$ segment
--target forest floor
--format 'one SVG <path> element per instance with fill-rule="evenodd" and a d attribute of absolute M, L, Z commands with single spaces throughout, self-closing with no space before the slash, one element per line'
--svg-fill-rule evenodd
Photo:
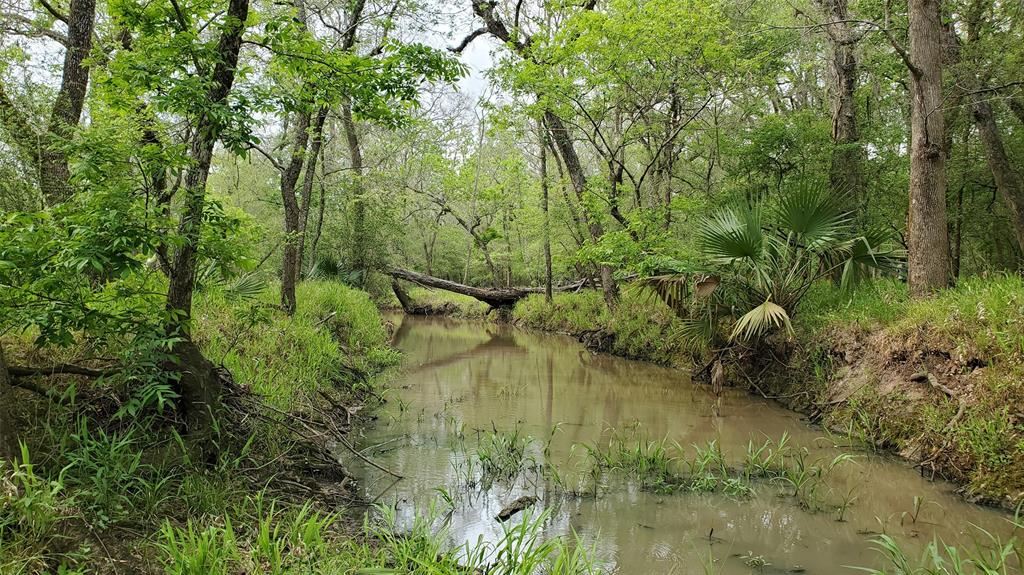
<path fill-rule="evenodd" d="M 807 294 L 794 317 L 794 335 L 777 338 L 728 369 L 729 382 L 784 403 L 835 431 L 840 431 L 876 450 L 894 452 L 914 462 L 925 475 L 950 479 L 960 484 L 965 499 L 1014 509 L 1024 501 L 1024 280 L 1014 276 L 971 279 L 931 299 L 911 302 L 902 283 L 882 280 L 860 286 L 849 294 L 824 283 Z M 524 299 L 510 312 L 511 322 L 524 327 L 570 334 L 594 350 L 686 369 L 707 363 L 707 351 L 695 350 L 680 337 L 679 320 L 655 297 L 626 287 L 619 308 L 609 312 L 597 291 L 556 294 L 550 305 L 539 295 Z M 419 288 L 410 291 L 416 302 L 445 306 L 454 315 L 470 318 L 488 318 L 487 306 L 459 295 Z"/>
<path fill-rule="evenodd" d="M 205 293 L 195 303 L 193 336 L 207 357 L 230 373 L 229 387 L 216 435 L 220 456 L 213 462 L 192 462 L 170 410 L 133 408 L 136 393 L 105 382 L 66 376 L 21 381 L 27 389 L 17 391 L 17 417 L 24 442 L 22 466 L 15 470 L 0 468 L 0 574 L 162 573 L 202 575 L 236 573 L 348 573 L 358 568 L 386 565 L 390 560 L 375 530 L 390 531 L 387 525 L 361 524 L 364 505 L 355 494 L 352 477 L 338 460 L 355 458 L 340 446 L 363 426 L 380 398 L 378 375 L 399 360 L 376 307 L 363 292 L 336 283 L 314 282 L 299 286 L 300 311 L 290 319 L 272 304 L 278 295 L 271 289 L 253 300 L 235 301 L 223 294 Z M 34 365 L 81 360 L 94 352 L 88 343 L 60 352 L 61 358 L 37 350 L 31 345 L 31 334 L 4 338 L 12 364 Z"/>

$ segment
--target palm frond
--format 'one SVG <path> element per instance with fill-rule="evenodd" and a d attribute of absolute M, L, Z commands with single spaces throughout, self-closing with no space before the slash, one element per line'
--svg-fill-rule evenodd
<path fill-rule="evenodd" d="M 705 220 L 698 231 L 698 242 L 703 252 L 715 263 L 732 263 L 738 260 L 756 261 L 761 257 L 765 242 L 765 236 L 761 223 L 761 211 L 755 207 L 748 209 L 726 209 Z"/>
<path fill-rule="evenodd" d="M 788 333 L 793 331 L 789 315 L 783 307 L 767 299 L 763 303 L 752 309 L 737 320 L 731 335 L 729 339 L 736 339 L 739 335 L 743 339 L 748 340 L 758 337 L 776 328 L 784 327 Z"/>
<path fill-rule="evenodd" d="M 673 335 L 680 341 L 684 348 L 695 351 L 705 349 L 713 342 L 715 334 L 714 316 L 709 313 L 697 317 L 681 318 Z"/>
<path fill-rule="evenodd" d="M 687 275 L 679 274 L 663 274 L 639 279 L 635 284 L 638 288 L 645 289 L 656 296 L 677 313 L 684 309 L 685 300 L 689 297 L 689 279 Z"/>
<path fill-rule="evenodd" d="M 885 273 L 897 273 L 904 268 L 906 257 L 902 250 L 893 247 L 893 233 L 884 228 L 876 227 L 868 230 L 860 236 L 849 241 L 848 246 L 843 252 L 843 259 L 835 264 L 841 270 L 840 285 L 842 289 L 850 289 L 868 276 L 871 270 L 875 270 Z"/>
<path fill-rule="evenodd" d="M 224 292 L 226 297 L 230 300 L 249 300 L 254 299 L 267 289 L 268 285 L 265 279 L 262 275 L 255 273 L 249 273 L 239 277 L 231 284 L 225 287 Z"/>
<path fill-rule="evenodd" d="M 841 207 L 842 198 L 833 197 L 831 191 L 825 186 L 814 184 L 803 184 L 784 196 L 777 209 L 778 224 L 782 233 L 794 235 L 797 242 L 809 250 L 821 250 L 843 239 L 847 234 L 850 219 L 849 212 Z"/>

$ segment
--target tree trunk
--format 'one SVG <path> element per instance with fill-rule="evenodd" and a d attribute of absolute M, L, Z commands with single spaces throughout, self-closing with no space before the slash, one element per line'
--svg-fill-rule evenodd
<path fill-rule="evenodd" d="M 71 136 L 73 128 L 78 125 L 84 104 L 89 76 L 89 67 L 83 64 L 91 49 L 96 7 L 95 0 L 72 0 L 68 14 L 68 43 L 64 58 L 62 81 L 52 111 L 48 129 L 48 141 L 40 156 L 40 187 L 48 204 L 53 206 L 66 200 L 71 196 L 70 171 L 67 154 L 58 145 Z"/>
<path fill-rule="evenodd" d="M 951 272 L 947 223 L 945 158 L 944 147 L 944 120 L 942 110 L 942 75 L 943 39 L 939 0 L 910 0 L 909 54 L 911 110 L 911 154 L 908 223 L 908 283 L 911 294 L 916 297 L 925 296 L 949 285 Z"/>
<path fill-rule="evenodd" d="M 307 156 L 300 202 L 299 233 L 299 245 L 298 264 L 296 270 L 296 282 L 301 278 L 305 257 L 308 222 L 317 163 L 322 153 L 323 131 L 328 111 L 327 107 L 321 107 L 315 120 L 310 149 Z"/>
<path fill-rule="evenodd" d="M 71 193 L 69 160 L 65 151 L 61 149 L 61 144 L 73 135 L 74 128 L 78 126 L 83 108 L 89 79 L 89 68 L 85 63 L 91 50 L 95 23 L 96 0 L 71 0 L 66 23 L 67 29 L 61 82 L 44 132 L 36 131 L 27 118 L 8 97 L 0 85 L 0 119 L 16 144 L 35 162 L 39 175 L 39 184 L 46 205 L 56 205 L 68 199 Z"/>
<path fill-rule="evenodd" d="M 543 244 L 545 267 L 545 299 L 548 303 L 552 303 L 553 295 L 552 282 L 553 284 L 549 206 L 549 186 L 547 172 L 547 132 L 539 122 L 540 141 L 540 183 L 542 195 L 543 229 Z"/>
<path fill-rule="evenodd" d="M 285 239 L 282 263 L 281 284 L 281 306 L 288 315 L 293 315 L 296 309 L 296 282 L 299 270 L 300 232 L 300 209 L 295 189 L 301 171 L 306 158 L 306 149 L 309 136 L 310 114 L 307 110 L 297 113 L 294 129 L 295 133 L 290 160 L 281 173 L 280 184 L 284 213 L 284 223 Z"/>
<path fill-rule="evenodd" d="M 13 417 L 12 410 L 14 403 L 12 382 L 7 366 L 3 348 L 0 343 L 0 463 L 7 461 L 13 461 L 18 454 L 18 434 Z"/>
<path fill-rule="evenodd" d="M 368 265 L 369 241 L 367 237 L 366 206 L 363 196 L 363 161 L 359 139 L 351 108 L 351 103 L 346 101 L 342 106 L 341 113 L 342 124 L 345 132 L 353 175 L 352 182 L 352 228 L 351 267 L 362 274 L 364 278 Z"/>
<path fill-rule="evenodd" d="M 551 111 L 545 111 L 545 121 L 555 145 L 559 152 L 576 196 L 581 206 L 585 206 L 586 178 L 580 161 L 568 131 L 559 117 Z M 612 308 L 616 305 L 618 298 L 618 287 L 613 277 L 611 267 L 602 264 L 600 271 L 603 292 L 606 303 Z M 587 214 L 584 208 L 582 217 L 586 223 L 592 241 L 597 242 L 603 236 L 604 231 L 599 221 Z"/>
<path fill-rule="evenodd" d="M 847 0 L 817 0 L 830 23 L 826 28 L 832 52 L 829 67 L 834 92 L 831 103 L 832 111 L 832 139 L 835 147 L 832 154 L 830 173 L 830 187 L 835 198 L 850 195 L 857 201 L 859 214 L 864 217 L 867 196 L 863 175 L 863 152 L 859 140 L 855 94 L 857 83 L 858 64 L 855 52 L 856 40 L 849 20 Z"/>
<path fill-rule="evenodd" d="M 323 171 L 324 175 L 320 178 L 320 189 L 317 220 L 312 238 L 310 244 L 308 274 L 317 266 L 317 257 L 319 242 L 322 234 L 326 205 L 326 184 L 325 180 L 326 176 L 329 171 L 327 162 L 329 158 L 326 153 L 322 159 Z M 332 139 L 335 134 L 332 126 Z"/>
<path fill-rule="evenodd" d="M 1010 109 L 1020 122 L 1024 124 L 1024 100 L 1019 98 L 1013 97 L 1008 99 L 1008 105 Z"/>
<path fill-rule="evenodd" d="M 990 105 L 979 93 L 974 95 L 973 114 L 987 162 L 1001 197 L 1009 213 L 1018 246 L 1024 255 L 1024 180 L 1012 164 L 1007 153 Z"/>
<path fill-rule="evenodd" d="M 212 440 L 213 420 L 219 410 L 222 385 L 213 365 L 205 359 L 188 336 L 187 326 L 191 313 L 206 188 L 213 152 L 223 126 L 206 110 L 196 119 L 193 139 L 190 150 L 191 164 L 186 174 L 184 188 L 185 199 L 178 232 L 180 243 L 173 256 L 170 272 L 166 309 L 173 315 L 167 332 L 182 339 L 171 349 L 175 358 L 168 367 L 179 373 L 180 407 L 190 434 L 197 446 L 208 456 L 215 455 L 215 444 Z M 224 103 L 232 87 L 249 9 L 249 0 L 230 0 L 217 48 L 217 62 L 213 70 L 207 100 L 213 107 Z"/>

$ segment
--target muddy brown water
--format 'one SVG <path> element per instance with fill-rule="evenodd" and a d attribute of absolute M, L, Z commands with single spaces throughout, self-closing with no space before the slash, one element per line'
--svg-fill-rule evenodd
<path fill-rule="evenodd" d="M 686 372 L 589 352 L 571 338 L 486 323 L 434 318 L 391 316 L 397 326 L 394 343 L 404 354 L 402 370 L 392 384 L 392 401 L 359 443 L 375 460 L 405 477 L 397 483 L 369 465 L 358 469 L 365 498 L 396 507 L 399 528 L 407 527 L 433 503 L 440 510 L 435 525 L 446 529 L 451 544 L 501 540 L 504 527 L 494 518 L 506 504 L 526 494 L 538 497 L 551 514 L 544 528 L 546 537 L 578 533 L 610 572 L 626 574 L 665 573 L 703 573 L 710 559 L 716 573 L 734 574 L 802 572 L 812 574 L 857 573 L 846 566 L 881 566 L 883 560 L 870 541 L 883 531 L 895 538 L 916 558 L 933 538 L 968 548 L 981 536 L 976 525 L 1005 540 L 1014 535 L 1006 513 L 963 502 L 948 483 L 929 481 L 901 460 L 855 448 L 774 403 L 735 389 L 727 389 L 718 405 L 706 386 L 692 384 Z M 565 495 L 565 487 L 592 492 L 584 445 L 607 442 L 611 430 L 633 429 L 650 438 L 666 438 L 686 447 L 717 441 L 730 464 L 740 465 L 749 443 L 788 435 L 794 448 L 807 448 L 809 460 L 827 462 L 843 450 L 856 456 L 830 474 L 818 493 L 816 511 L 800 504 L 780 482 L 756 481 L 751 496 L 685 493 L 657 494 L 628 481 L 602 478 L 596 497 Z M 470 484 L 481 475 L 473 464 L 478 439 L 494 429 L 536 437 L 526 452 L 528 460 L 552 464 L 564 478 L 560 485 L 527 470 L 514 479 Z M 442 502 L 438 487 L 453 497 L 454 508 Z M 839 522 L 841 506 L 852 499 Z"/>

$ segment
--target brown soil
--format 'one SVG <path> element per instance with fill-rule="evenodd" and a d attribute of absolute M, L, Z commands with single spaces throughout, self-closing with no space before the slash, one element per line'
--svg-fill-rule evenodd
<path fill-rule="evenodd" d="M 963 485 L 961 492 L 968 500 L 1013 508 L 1024 499 L 1024 455 L 1018 446 L 1023 445 L 1024 385 L 1008 379 L 998 360 L 962 341 L 955 343 L 930 326 L 921 326 L 909 332 L 886 329 L 871 332 L 855 329 L 832 329 L 819 336 L 810 349 L 791 348 L 786 361 L 769 370 L 768 379 L 774 390 L 801 388 L 806 394 L 793 396 L 786 402 L 836 431 L 850 432 L 879 448 L 892 451 L 912 461 L 926 476 L 947 478 Z M 991 425 L 1002 431 L 993 434 Z"/>

